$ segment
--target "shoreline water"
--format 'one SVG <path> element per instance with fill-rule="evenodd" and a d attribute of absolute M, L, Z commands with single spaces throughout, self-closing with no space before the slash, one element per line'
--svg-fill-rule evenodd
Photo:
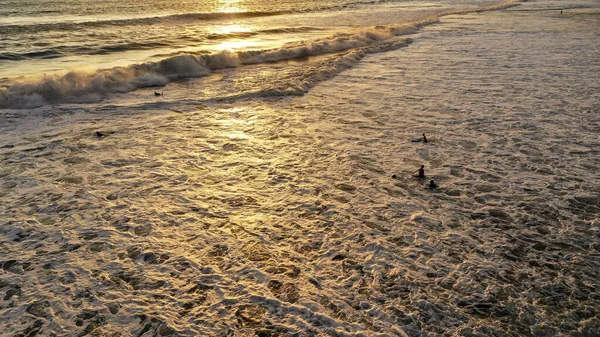
<path fill-rule="evenodd" d="M 37 332 L 41 335 L 225 336 L 229 335 L 366 336 L 595 336 L 599 334 L 600 196 L 597 160 L 600 126 L 597 34 L 596 25 L 549 13 L 539 14 L 504 11 L 449 16 L 419 32 L 408 47 L 367 56 L 352 68 L 316 85 L 303 96 L 193 104 L 193 83 L 173 85 L 165 97 L 183 95 L 180 104 L 143 104 L 152 88 L 131 103 L 118 97 L 96 104 L 47 106 L 30 111 L 0 109 L 0 247 L 2 255 L 0 274 L 0 330 L 9 335 Z M 441 187 L 434 192 L 408 175 L 421 165 Z M 226 69 L 209 80 L 235 85 Z M 260 68 L 241 75 L 270 79 L 267 69 Z M 429 136 L 428 144 L 409 141 L 424 132 Z M 96 130 L 108 135 L 98 140 Z"/>
<path fill-rule="evenodd" d="M 63 67 L 55 74 L 53 62 L 44 63 L 48 69 L 34 76 L 28 75 L 31 71 L 27 65 L 27 71 L 13 79 L 6 77 L 0 89 L 0 108 L 33 108 L 49 104 L 68 103 L 91 103 L 100 101 L 117 93 L 125 93 L 148 87 L 160 87 L 172 82 L 203 77 L 217 70 L 221 69 L 331 55 L 339 55 L 338 63 L 350 64 L 343 53 L 362 54 L 382 52 L 401 47 L 405 44 L 399 37 L 417 32 L 422 27 L 438 22 L 440 17 L 445 15 L 503 9 L 518 5 L 517 2 L 510 1 L 491 5 L 439 9 L 419 14 L 402 14 L 406 17 L 393 20 L 387 19 L 378 24 L 371 22 L 369 27 L 330 27 L 326 29 L 317 27 L 285 28 L 274 28 L 262 30 L 264 32 L 292 34 L 301 34 L 313 31 L 324 31 L 310 40 L 299 35 L 294 41 L 283 43 L 290 38 L 278 38 L 279 44 L 254 41 L 250 37 L 261 33 L 238 23 L 229 28 L 215 26 L 210 36 L 219 36 L 226 41 L 212 46 L 209 38 L 198 46 L 182 48 L 175 46 L 161 47 L 161 41 L 131 42 L 119 47 L 111 46 L 97 49 L 91 55 L 81 55 L 81 61 L 73 60 L 72 69 L 79 65 L 83 70 L 70 70 L 66 73 Z M 169 50 L 167 57 L 152 57 L 144 62 L 109 68 L 94 66 L 89 58 L 95 55 L 102 64 L 123 63 L 123 59 L 115 60 L 110 58 L 127 55 L 139 48 L 152 50 L 155 54 L 162 50 Z M 65 57 L 64 53 L 57 51 L 32 52 L 28 50 L 19 60 L 16 53 L 7 53 L 7 60 L 39 62 L 49 59 Z M 7 74 L 14 72 L 9 68 L 22 69 L 22 62 L 13 62 L 15 66 L 7 68 Z M 255 93 L 254 97 L 274 95 L 268 89 L 266 93 Z M 290 95 L 286 90 L 277 90 L 276 95 Z M 142 57 L 149 57 L 148 52 L 142 52 Z M 119 52 L 115 56 L 107 56 L 114 52 Z M 298 84 L 289 82 L 290 88 Z M 35 59 L 38 54 L 42 55 L 39 60 Z"/>

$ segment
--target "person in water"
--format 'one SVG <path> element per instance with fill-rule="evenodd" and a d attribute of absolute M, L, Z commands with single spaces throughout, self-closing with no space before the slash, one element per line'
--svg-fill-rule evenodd
<path fill-rule="evenodd" d="M 438 187 L 438 185 L 433 181 L 435 180 L 430 180 L 429 187 L 430 189 L 434 189 Z"/>
<path fill-rule="evenodd" d="M 418 178 L 423 179 L 425 178 L 424 169 L 424 165 L 422 165 L 420 166 L 422 167 L 413 173 L 418 173 L 417 176 Z"/>
<path fill-rule="evenodd" d="M 423 135 L 423 141 L 424 143 L 428 143 L 427 136 L 426 138 L 425 133 L 421 134 Z"/>

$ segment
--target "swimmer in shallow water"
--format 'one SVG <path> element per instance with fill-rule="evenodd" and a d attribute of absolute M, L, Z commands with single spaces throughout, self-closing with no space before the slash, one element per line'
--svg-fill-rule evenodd
<path fill-rule="evenodd" d="M 426 138 L 425 133 L 422 134 L 423 138 L 423 141 L 424 143 L 428 143 L 427 136 Z"/>
<path fill-rule="evenodd" d="M 416 177 L 421 178 L 419 179 L 423 179 L 425 178 L 424 169 L 424 165 L 421 165 L 421 168 L 414 172 L 413 174 L 416 173 L 418 173 Z"/>
<path fill-rule="evenodd" d="M 438 185 L 433 181 L 435 180 L 430 180 L 429 184 L 429 188 L 432 189 L 434 189 L 438 187 Z"/>

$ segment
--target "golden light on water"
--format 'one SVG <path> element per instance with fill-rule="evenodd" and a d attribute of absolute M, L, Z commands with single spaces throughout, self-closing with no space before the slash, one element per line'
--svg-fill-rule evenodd
<path fill-rule="evenodd" d="M 253 27 L 246 25 L 233 24 L 224 25 L 216 26 L 211 29 L 211 33 L 215 35 L 220 35 L 241 34 L 242 36 L 246 33 L 250 33 L 253 31 Z M 232 39 L 226 40 L 221 43 L 214 48 L 216 50 L 240 50 L 244 49 L 249 48 L 252 44 L 242 38 L 238 39 Z"/>
<path fill-rule="evenodd" d="M 243 131 L 248 128 L 248 126 L 253 124 L 256 122 L 253 120 L 249 120 L 241 118 L 231 118 L 227 119 L 216 120 L 216 123 L 222 126 L 224 130 L 221 134 L 226 137 L 232 140 L 244 140 L 250 137 Z M 236 113 L 237 112 L 243 112 L 243 109 L 230 109 L 229 111 Z"/>
<path fill-rule="evenodd" d="M 242 12 L 246 11 L 246 7 L 243 5 L 244 1 L 242 0 L 220 0 L 218 10 L 219 12 L 228 13 Z"/>
<path fill-rule="evenodd" d="M 210 31 L 214 34 L 223 35 L 235 33 L 242 33 L 251 32 L 252 30 L 251 26 L 246 25 L 230 24 L 229 25 L 225 25 L 217 26 L 212 27 Z"/>
<path fill-rule="evenodd" d="M 216 46 L 214 49 L 219 51 L 224 50 L 230 50 L 234 51 L 237 50 L 241 50 L 250 48 L 253 44 L 252 42 L 241 40 L 235 40 L 231 41 L 226 41 Z"/>

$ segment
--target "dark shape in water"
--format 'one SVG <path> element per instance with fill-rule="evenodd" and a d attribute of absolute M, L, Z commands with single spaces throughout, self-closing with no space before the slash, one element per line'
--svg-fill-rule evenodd
<path fill-rule="evenodd" d="M 424 165 L 421 165 L 421 168 L 414 172 L 413 174 L 418 172 L 417 177 L 421 179 L 424 179 L 425 177 L 424 169 Z"/>
<path fill-rule="evenodd" d="M 96 130 L 95 135 L 98 139 L 101 139 L 107 136 L 107 135 L 101 132 L 97 131 Z"/>
<path fill-rule="evenodd" d="M 429 183 L 429 187 L 430 189 L 434 189 L 438 187 L 438 185 L 433 181 L 435 180 L 431 180 Z"/>
<path fill-rule="evenodd" d="M 155 97 L 156 96 L 160 96 L 164 95 L 164 92 L 158 93 L 159 92 L 154 92 Z"/>
<path fill-rule="evenodd" d="M 425 133 L 421 134 L 423 135 L 423 142 L 426 143 L 429 141 L 427 139 Z"/>
<path fill-rule="evenodd" d="M 340 254 L 336 255 L 331 259 L 334 261 L 344 260 L 346 257 L 344 255 Z"/>

